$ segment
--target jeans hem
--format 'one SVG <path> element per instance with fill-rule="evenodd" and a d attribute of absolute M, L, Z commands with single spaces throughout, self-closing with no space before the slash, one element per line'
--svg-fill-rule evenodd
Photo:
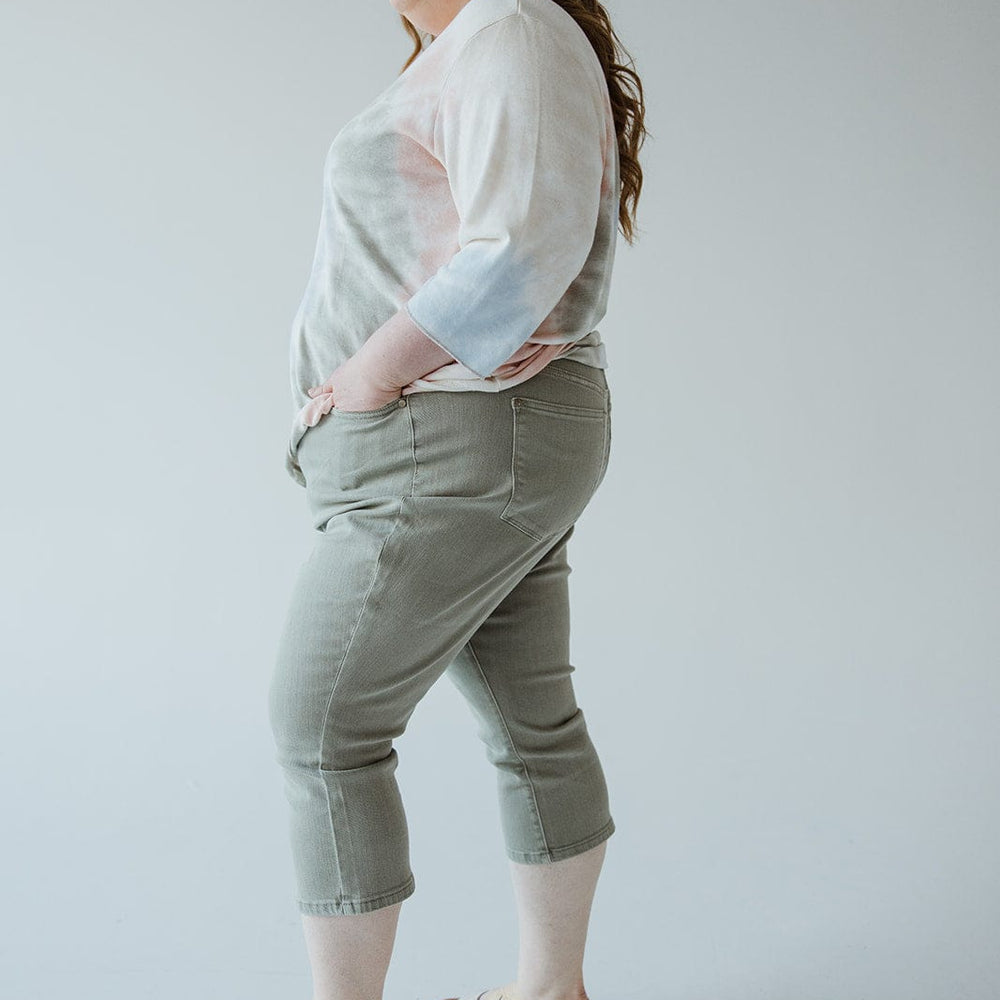
<path fill-rule="evenodd" d="M 512 861 L 528 864 L 546 863 L 561 860 L 584 852 L 606 840 L 614 833 L 616 828 L 613 818 L 609 818 L 608 822 L 595 833 L 588 837 L 572 844 L 540 851 L 524 852 L 507 849 L 506 853 L 508 858 Z"/>
<path fill-rule="evenodd" d="M 297 903 L 300 913 L 308 915 L 330 916 L 334 915 L 367 913 L 399 902 L 411 896 L 415 890 L 415 877 L 411 874 L 409 878 L 399 886 L 381 895 L 359 899 L 344 899 L 337 901 L 308 902 L 300 899 Z"/>

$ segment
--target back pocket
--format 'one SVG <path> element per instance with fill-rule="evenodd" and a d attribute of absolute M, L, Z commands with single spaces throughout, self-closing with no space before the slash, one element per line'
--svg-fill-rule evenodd
<path fill-rule="evenodd" d="M 514 416 L 511 470 L 512 480 L 510 497 L 499 517 L 538 541 L 566 530 L 582 513 L 603 477 L 608 459 L 610 428 L 608 407 L 586 407 L 525 397 L 513 397 L 511 401 Z"/>

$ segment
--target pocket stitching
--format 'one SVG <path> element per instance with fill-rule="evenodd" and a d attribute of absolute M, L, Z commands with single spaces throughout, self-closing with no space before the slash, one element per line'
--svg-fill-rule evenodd
<path fill-rule="evenodd" d="M 510 469 L 511 477 L 511 486 L 507 501 L 500 515 L 501 519 L 511 524 L 532 538 L 539 541 L 565 530 L 568 525 L 562 526 L 549 532 L 540 532 L 538 528 L 522 521 L 511 510 L 518 488 L 517 468 L 519 423 L 517 419 L 517 411 L 521 406 L 581 416 L 588 418 L 602 418 L 604 422 L 604 445 L 601 466 L 589 489 L 591 495 L 602 479 L 608 460 L 609 417 L 608 408 L 583 407 L 572 404 L 560 403 L 528 397 L 516 397 L 511 398 L 511 407 L 514 414 L 514 422 Z"/>
<path fill-rule="evenodd" d="M 607 387 L 576 373 L 565 371 L 564 369 L 552 367 L 551 361 L 550 365 L 543 368 L 538 374 L 546 373 L 590 388 L 605 396 L 609 391 Z"/>
<path fill-rule="evenodd" d="M 514 396 L 511 400 L 511 407 L 524 406 L 571 414 L 578 414 L 582 416 L 604 416 L 607 407 L 591 407 L 540 399 L 532 397 Z"/>
<path fill-rule="evenodd" d="M 390 413 L 394 409 L 403 409 L 400 405 L 400 399 L 404 397 L 402 397 L 392 400 L 373 410 L 361 410 L 357 411 L 347 410 L 339 410 L 335 405 L 327 412 L 330 414 L 336 413 L 339 420 L 345 418 L 360 419 L 379 416 L 385 413 Z"/>

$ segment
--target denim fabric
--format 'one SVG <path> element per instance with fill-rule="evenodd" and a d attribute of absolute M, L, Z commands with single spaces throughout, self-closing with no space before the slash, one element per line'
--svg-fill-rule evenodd
<path fill-rule="evenodd" d="M 392 740 L 402 734 L 419 700 L 445 672 L 476 714 L 486 755 L 495 766 L 506 856 L 521 863 L 545 863 L 569 857 L 605 841 L 614 831 L 603 770 L 571 682 L 567 546 L 577 520 L 605 476 L 611 443 L 611 399 L 603 369 L 559 358 L 532 378 L 502 392 L 418 392 L 365 413 L 331 410 L 302 440 L 299 453 L 315 535 L 314 546 L 299 570 L 279 645 L 269 696 L 270 718 L 290 812 L 290 837 L 301 913 L 320 915 L 367 912 L 399 901 L 414 893 L 406 818 L 394 773 L 399 759 Z"/>

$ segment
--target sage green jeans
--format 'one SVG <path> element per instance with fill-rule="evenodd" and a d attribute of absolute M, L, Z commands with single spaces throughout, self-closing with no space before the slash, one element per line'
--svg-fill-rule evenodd
<path fill-rule="evenodd" d="M 605 476 L 611 447 L 611 398 L 603 370 L 558 358 L 529 380 L 501 392 L 415 392 L 369 412 L 331 410 L 300 441 L 298 458 L 307 482 L 306 498 L 317 535 L 295 581 L 269 693 L 270 720 L 290 811 L 290 835 L 300 913 L 322 915 L 368 912 L 403 900 L 414 892 L 407 823 L 396 778 L 397 753 L 392 741 L 402 734 L 419 700 L 445 672 L 473 709 L 487 757 L 495 766 L 506 856 L 520 863 L 549 863 L 593 848 L 614 832 L 605 777 L 572 685 L 567 547 L 576 522 Z"/>

